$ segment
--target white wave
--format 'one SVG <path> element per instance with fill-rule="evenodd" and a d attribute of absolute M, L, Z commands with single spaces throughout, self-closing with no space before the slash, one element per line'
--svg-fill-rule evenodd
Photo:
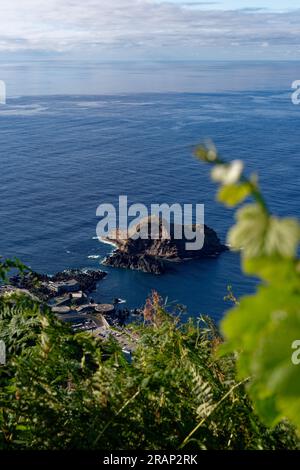
<path fill-rule="evenodd" d="M 76 104 L 78 107 L 87 108 L 97 108 L 102 107 L 109 103 L 110 102 L 102 101 L 82 101 L 80 102 L 76 102 Z"/>
<path fill-rule="evenodd" d="M 100 255 L 89 255 L 88 258 L 91 259 L 99 259 L 100 257 Z"/>
<path fill-rule="evenodd" d="M 115 248 L 115 249 L 117 248 L 117 244 L 113 242 L 106 239 L 104 239 L 101 237 L 93 236 L 95 237 L 92 237 L 93 240 L 97 240 L 102 243 L 105 244 L 109 245 Z"/>
<path fill-rule="evenodd" d="M 39 105 L 17 105 L 13 106 L 5 105 L 6 106 L 2 107 L 1 106 L 0 115 L 7 116 L 30 116 L 39 114 L 47 110 L 49 108 Z"/>
<path fill-rule="evenodd" d="M 121 103 L 125 105 L 123 106 L 152 106 L 156 104 L 156 102 L 128 102 L 125 101 Z"/>
<path fill-rule="evenodd" d="M 75 103 L 78 107 L 87 108 L 100 108 L 105 106 L 109 106 L 120 105 L 125 107 L 140 106 L 149 106 L 157 104 L 155 102 L 139 101 L 133 101 L 111 100 L 97 100 L 95 101 L 83 101 L 75 102 L 74 105 Z"/>
<path fill-rule="evenodd" d="M 117 248 L 117 244 L 113 242 L 106 239 L 99 238 L 101 239 L 98 240 L 102 242 L 100 243 L 107 244 L 114 247 L 115 248 Z"/>

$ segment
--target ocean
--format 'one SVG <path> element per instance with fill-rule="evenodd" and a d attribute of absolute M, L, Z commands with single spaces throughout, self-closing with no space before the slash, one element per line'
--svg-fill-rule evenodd
<path fill-rule="evenodd" d="M 112 249 L 109 245 L 101 243 L 96 239 L 96 209 L 100 203 L 117 203 L 119 195 L 128 195 L 129 203 L 200 203 L 205 205 L 205 223 L 216 230 L 222 241 L 226 241 L 226 233 L 233 221 L 233 212 L 215 202 L 216 186 L 210 181 L 208 168 L 193 157 L 192 152 L 195 145 L 209 138 L 213 140 L 224 157 L 244 159 L 248 172 L 258 172 L 262 188 L 272 210 L 281 215 L 299 216 L 300 158 L 300 107 L 291 103 L 291 82 L 300 78 L 299 63 L 240 63 L 112 64 L 108 65 L 20 64 L 7 63 L 0 66 L 0 79 L 6 80 L 8 92 L 7 105 L 0 105 L 0 222 L 0 255 L 7 257 L 15 256 L 37 271 L 51 274 L 69 268 L 103 269 L 109 273 L 93 296 L 98 301 L 109 302 L 116 297 L 124 298 L 129 308 L 141 306 L 153 288 L 169 303 L 186 305 L 189 316 L 208 314 L 218 322 L 230 304 L 223 299 L 230 284 L 236 296 L 253 292 L 257 281 L 241 274 L 239 254 L 230 252 L 223 253 L 219 258 L 175 264 L 172 270 L 163 276 L 103 267 L 100 262 Z"/>

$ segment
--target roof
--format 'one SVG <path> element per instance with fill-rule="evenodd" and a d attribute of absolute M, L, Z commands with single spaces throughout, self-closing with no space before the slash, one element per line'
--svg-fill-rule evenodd
<path fill-rule="evenodd" d="M 71 312 L 71 308 L 67 306 L 56 306 L 58 307 L 53 307 L 52 310 L 53 313 L 62 314 L 70 313 Z"/>
<path fill-rule="evenodd" d="M 83 322 L 89 319 L 89 318 L 87 315 L 83 314 L 79 314 L 73 311 L 71 312 L 73 313 L 59 314 L 58 313 L 58 318 L 63 321 L 72 322 L 76 322 L 83 321 Z"/>
<path fill-rule="evenodd" d="M 115 311 L 115 309 L 114 305 L 110 304 L 97 304 L 95 307 L 96 312 L 103 313 L 111 313 Z"/>
<path fill-rule="evenodd" d="M 62 314 L 58 314 L 58 318 L 63 321 L 70 322 L 75 324 L 78 323 L 82 323 L 89 322 L 94 323 L 97 327 L 101 327 L 109 329 L 110 327 L 103 315 L 99 314 L 95 316 L 84 314 L 80 314 L 72 311 L 71 313 Z"/>
<path fill-rule="evenodd" d="M 75 309 L 77 310 L 75 311 L 82 313 L 91 313 L 95 311 L 95 304 L 83 304 L 85 305 L 81 305 Z"/>

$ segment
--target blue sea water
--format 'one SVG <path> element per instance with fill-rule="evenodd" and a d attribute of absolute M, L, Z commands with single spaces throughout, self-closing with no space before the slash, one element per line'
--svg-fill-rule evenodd
<path fill-rule="evenodd" d="M 290 81 L 299 78 L 295 74 L 296 66 L 292 65 L 287 75 L 285 66 L 273 64 L 257 79 L 257 66 L 240 66 L 239 70 L 222 65 L 201 66 L 201 73 L 190 65 L 185 80 L 186 86 L 171 87 L 166 91 L 162 85 L 159 93 L 127 90 L 98 90 L 93 87 L 77 94 L 75 84 L 56 93 L 51 84 L 42 95 L 40 85 L 23 96 L 20 82 L 12 80 L 16 96 L 9 96 L 6 106 L 0 106 L 0 222 L 0 255 L 16 256 L 35 270 L 49 274 L 68 268 L 99 268 L 101 260 L 112 248 L 96 240 L 96 208 L 103 202 L 116 203 L 120 194 L 128 195 L 129 202 L 156 203 L 205 203 L 205 223 L 217 231 L 224 242 L 234 214 L 215 202 L 216 186 L 210 181 L 208 168 L 194 159 L 191 153 L 194 145 L 208 138 L 212 138 L 224 156 L 244 159 L 249 172 L 257 171 L 264 191 L 273 211 L 282 215 L 299 215 L 300 159 L 300 108 L 291 103 Z M 190 315 L 209 314 L 218 321 L 229 306 L 223 299 L 228 285 L 232 285 L 236 295 L 253 292 L 257 280 L 241 275 L 239 255 L 227 251 L 218 258 L 173 265 L 173 271 L 161 276 L 104 267 L 109 274 L 100 284 L 94 296 L 97 300 L 110 301 L 116 297 L 125 298 L 129 307 L 140 306 L 153 288 L 170 302 L 185 304 Z M 219 78 L 225 77 L 226 86 L 217 88 L 216 69 Z M 3 74 L 13 79 L 12 68 L 2 66 Z M 203 86 L 196 87 L 195 80 L 197 73 Z M 236 79 L 230 86 L 230 75 Z"/>

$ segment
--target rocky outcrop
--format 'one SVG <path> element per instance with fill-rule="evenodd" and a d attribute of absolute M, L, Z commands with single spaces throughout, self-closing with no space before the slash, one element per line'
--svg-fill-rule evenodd
<path fill-rule="evenodd" d="M 79 285 L 80 290 L 84 292 L 91 292 L 95 290 L 98 282 L 106 277 L 107 273 L 103 271 L 95 270 L 87 270 L 74 269 L 70 270 L 66 270 L 62 272 L 58 273 L 51 277 L 51 282 L 62 282 L 72 280 L 76 280 Z"/>
<path fill-rule="evenodd" d="M 137 224 L 130 234 L 129 238 L 126 238 L 122 232 L 118 231 L 109 235 L 104 241 L 109 242 L 116 246 L 116 250 L 104 260 L 103 264 L 115 267 L 137 270 L 154 274 L 161 274 L 165 272 L 168 266 L 166 261 L 180 261 L 213 257 L 217 256 L 228 249 L 220 241 L 215 231 L 207 226 L 194 225 L 188 228 L 198 233 L 199 236 L 204 235 L 204 242 L 201 249 L 191 249 L 188 243 L 192 240 L 187 239 L 184 234 L 188 232 L 181 227 L 182 239 L 177 239 L 174 234 L 178 232 L 178 227 L 173 224 L 167 225 L 164 220 L 149 218 Z M 134 233 L 141 233 L 142 229 L 147 235 L 147 237 L 139 238 L 133 237 Z M 157 234 L 153 238 L 153 233 Z M 155 224 L 156 228 L 152 229 Z"/>
<path fill-rule="evenodd" d="M 153 256 L 148 255 L 144 254 L 129 254 L 123 251 L 117 250 L 104 260 L 102 264 L 109 266 L 128 269 L 137 270 L 144 272 L 155 274 L 160 274 L 164 273 L 166 268 L 164 262 L 160 259 Z"/>

